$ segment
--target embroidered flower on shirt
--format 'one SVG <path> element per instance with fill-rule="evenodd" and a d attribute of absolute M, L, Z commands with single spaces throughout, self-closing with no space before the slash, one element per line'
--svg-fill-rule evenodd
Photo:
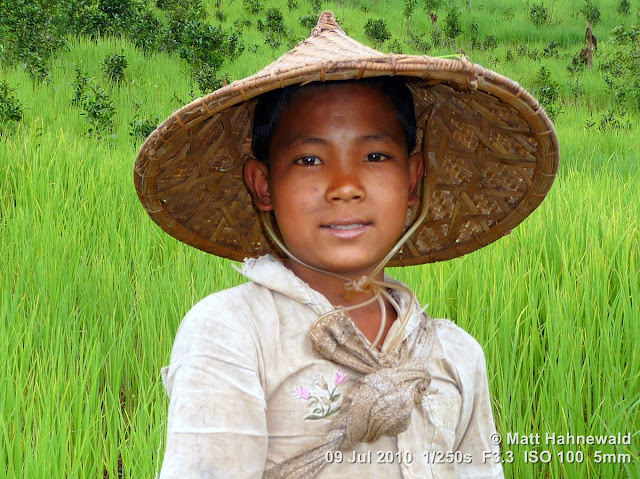
<path fill-rule="evenodd" d="M 319 375 L 314 378 L 313 382 L 316 386 L 313 392 L 304 386 L 299 386 L 294 389 L 293 395 L 299 399 L 306 400 L 308 405 L 312 412 L 303 419 L 315 420 L 329 417 L 337 413 L 342 405 L 341 394 L 337 392 L 338 386 L 346 381 L 346 373 L 342 370 L 337 370 L 334 375 L 333 380 L 333 387 L 331 388 L 323 375 Z"/>
<path fill-rule="evenodd" d="M 302 386 L 298 386 L 300 387 L 295 388 L 294 393 L 295 396 L 300 399 L 307 400 L 311 397 L 310 393 L 308 389 Z"/>
<path fill-rule="evenodd" d="M 314 382 L 317 386 L 326 391 L 329 391 L 328 385 L 324 376 L 320 375 L 318 375 L 314 380 Z"/>

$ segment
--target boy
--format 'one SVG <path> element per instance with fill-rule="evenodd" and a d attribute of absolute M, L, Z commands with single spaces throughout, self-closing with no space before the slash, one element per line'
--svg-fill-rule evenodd
<path fill-rule="evenodd" d="M 248 256 L 241 271 L 251 282 L 207 297 L 188 313 L 178 331 L 170 366 L 162 371 L 170 400 L 167 447 L 161 477 L 305 478 L 316 477 L 492 478 L 502 477 L 498 449 L 490 443 L 494 429 L 482 352 L 476 341 L 449 321 L 436 321 L 421 312 L 409 288 L 384 276 L 384 265 L 416 264 L 459 256 L 497 239 L 525 218 L 542 200 L 557 169 L 557 143 L 550 121 L 530 96 L 511 81 L 469 63 L 423 57 L 397 57 L 380 54 L 346 37 L 326 11 L 309 39 L 253 77 L 225 87 L 175 113 L 145 143 L 138 158 L 135 177 L 139 196 L 154 220 L 175 237 L 201 249 L 232 259 Z M 359 78 L 402 73 L 404 80 Z M 243 180 L 257 210 L 251 209 Z"/>

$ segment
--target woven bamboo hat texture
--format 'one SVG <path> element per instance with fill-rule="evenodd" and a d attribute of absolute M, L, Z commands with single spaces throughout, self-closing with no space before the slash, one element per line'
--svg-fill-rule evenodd
<path fill-rule="evenodd" d="M 139 151 L 134 168 L 134 182 L 140 200 L 151 217 L 164 231 L 181 241 L 208 253 L 238 261 L 268 253 L 283 257 L 282 253 L 266 235 L 243 182 L 242 167 L 247 156 L 251 155 L 252 117 L 257 97 L 268 91 L 294 84 L 352 79 L 384 75 L 403 75 L 413 93 L 418 127 L 418 150 L 422 148 L 425 160 L 425 181 L 430 192 L 428 216 L 388 264 L 394 266 L 426 263 L 452 259 L 486 246 L 507 234 L 539 205 L 551 187 L 557 171 L 559 156 L 557 137 L 552 124 L 536 100 L 515 82 L 467 60 L 409 55 L 384 54 L 353 40 L 340 29 L 331 12 L 323 12 L 309 38 L 253 76 L 234 82 L 187 105 L 175 112 L 151 134 Z"/>

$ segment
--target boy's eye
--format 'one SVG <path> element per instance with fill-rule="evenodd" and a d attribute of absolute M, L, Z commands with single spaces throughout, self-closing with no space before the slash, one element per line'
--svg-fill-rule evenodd
<path fill-rule="evenodd" d="M 389 158 L 387 155 L 379 153 L 370 153 L 372 154 L 368 154 L 365 158 L 365 161 L 372 162 L 378 162 L 386 160 Z"/>
<path fill-rule="evenodd" d="M 321 160 L 315 157 L 309 156 L 304 157 L 300 158 L 295 162 L 303 166 L 316 166 L 322 164 Z"/>

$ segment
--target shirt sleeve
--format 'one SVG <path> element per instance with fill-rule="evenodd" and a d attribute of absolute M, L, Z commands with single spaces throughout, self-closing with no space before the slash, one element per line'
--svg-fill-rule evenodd
<path fill-rule="evenodd" d="M 457 476 L 461 479 L 500 479 L 504 478 L 498 446 L 494 444 L 496 431 L 492 411 L 487 377 L 485 357 L 481 347 L 473 337 L 468 336 L 471 342 L 466 349 L 467 363 L 470 367 L 464 372 L 460 372 L 460 376 L 463 382 L 462 387 L 462 400 L 460 420 L 456 429 L 456 438 L 457 450 L 471 458 L 471 461 L 465 461 L 458 465 Z"/>
<path fill-rule="evenodd" d="M 172 352 L 170 366 L 163 369 L 163 378 L 170 400 L 167 430 L 167 442 L 160 479 L 262 478 L 267 450 L 266 405 L 260 380 L 257 336 L 246 308 L 228 296 L 229 291 L 207 297 L 199 303 L 187 314 L 178 331 Z"/>

